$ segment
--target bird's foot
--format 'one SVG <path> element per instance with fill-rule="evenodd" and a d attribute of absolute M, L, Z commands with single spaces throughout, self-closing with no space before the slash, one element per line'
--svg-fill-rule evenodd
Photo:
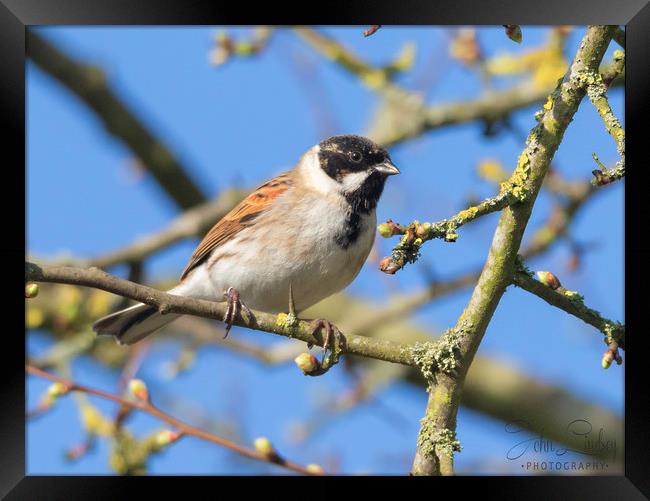
<path fill-rule="evenodd" d="M 341 334 L 337 327 L 327 320 L 325 319 L 317 319 L 312 321 L 313 330 L 312 333 L 314 335 L 321 329 L 325 332 L 323 339 L 323 347 L 326 351 L 330 347 L 332 342 L 333 337 L 337 342 L 340 341 Z"/>
<path fill-rule="evenodd" d="M 227 303 L 227 309 L 224 316 L 223 321 L 226 325 L 224 339 L 227 337 L 235 319 L 240 316 L 242 308 L 245 310 L 250 320 L 254 318 L 252 312 L 247 305 L 242 302 L 240 298 L 240 293 L 232 287 L 229 287 L 227 291 L 223 293 Z"/>
<path fill-rule="evenodd" d="M 338 328 L 326 319 L 316 319 L 311 322 L 313 328 L 312 335 L 316 335 L 317 332 L 321 330 L 324 331 L 323 342 L 323 348 L 326 352 L 329 351 L 330 353 L 324 356 L 321 366 L 324 372 L 337 363 L 345 346 L 345 338 Z"/>

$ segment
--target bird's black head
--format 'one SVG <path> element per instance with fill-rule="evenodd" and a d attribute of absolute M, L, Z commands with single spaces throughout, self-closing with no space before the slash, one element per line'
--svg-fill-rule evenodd
<path fill-rule="evenodd" d="M 355 135 L 337 135 L 329 138 L 319 143 L 320 150 L 319 157 L 322 169 L 332 178 L 340 183 L 347 174 L 375 170 L 386 176 L 399 173 L 398 169 L 393 165 L 387 151 L 369 139 Z"/>
<path fill-rule="evenodd" d="M 388 176 L 398 174 L 399 170 L 393 164 L 387 151 L 369 139 L 355 135 L 338 135 L 327 139 L 319 143 L 319 159 L 322 170 L 331 178 L 341 185 L 341 191 L 357 210 L 367 211 L 374 208 L 383 190 L 385 181 Z"/>

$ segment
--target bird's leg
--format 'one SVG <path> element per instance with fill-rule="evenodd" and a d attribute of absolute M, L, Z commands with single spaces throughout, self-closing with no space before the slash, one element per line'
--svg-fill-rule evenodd
<path fill-rule="evenodd" d="M 297 314 L 295 306 L 294 298 L 293 295 L 292 284 L 290 281 L 289 288 L 289 316 L 293 319 L 297 319 Z"/>
<path fill-rule="evenodd" d="M 314 336 L 319 330 L 323 329 L 325 333 L 324 338 L 323 347 L 325 350 L 334 348 L 332 345 L 332 339 L 333 337 L 336 345 L 340 345 L 340 341 L 343 339 L 341 333 L 338 328 L 326 319 L 317 319 L 312 321 L 312 326 L 314 327 L 312 333 Z"/>
<path fill-rule="evenodd" d="M 227 291 L 223 293 L 227 303 L 227 309 L 223 319 L 224 323 L 226 323 L 226 327 L 224 339 L 227 337 L 235 319 L 240 315 L 242 307 L 245 311 L 251 321 L 254 317 L 251 310 L 241 301 L 239 292 L 232 287 L 229 287 Z"/>
<path fill-rule="evenodd" d="M 293 293 L 292 283 L 290 281 L 289 288 L 289 311 L 287 317 L 287 323 L 292 324 L 297 323 L 298 320 Z M 313 346 L 313 344 L 309 343 L 307 345 L 308 349 L 311 349 Z"/>

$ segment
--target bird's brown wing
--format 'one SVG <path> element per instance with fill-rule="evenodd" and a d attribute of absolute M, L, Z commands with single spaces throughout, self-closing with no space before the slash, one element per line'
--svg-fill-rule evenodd
<path fill-rule="evenodd" d="M 189 262 L 181 276 L 181 281 L 198 265 L 202 262 L 218 247 L 229 240 L 243 229 L 251 224 L 257 216 L 264 212 L 274 200 L 287 190 L 292 183 L 290 173 L 283 173 L 260 186 L 256 189 L 213 226 L 205 236 L 192 255 Z"/>

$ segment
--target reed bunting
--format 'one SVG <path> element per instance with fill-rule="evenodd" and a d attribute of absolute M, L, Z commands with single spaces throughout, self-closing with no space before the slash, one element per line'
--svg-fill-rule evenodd
<path fill-rule="evenodd" d="M 290 290 L 297 313 L 347 286 L 357 276 L 373 245 L 376 223 L 375 209 L 388 176 L 399 173 L 386 150 L 366 138 L 354 135 L 338 135 L 325 140 L 308 150 L 293 169 L 262 184 L 218 222 L 207 234 L 194 252 L 181 276 L 180 284 L 167 292 L 171 294 L 228 303 L 226 315 L 227 332 L 241 309 L 256 309 L 271 313 L 286 312 Z M 107 316 L 94 323 L 93 328 L 98 334 L 113 335 L 120 344 L 131 345 L 181 316 L 177 314 L 161 314 L 156 307 L 138 304 Z M 318 326 L 327 328 L 326 345 L 332 328 L 326 321 L 318 321 Z"/>

